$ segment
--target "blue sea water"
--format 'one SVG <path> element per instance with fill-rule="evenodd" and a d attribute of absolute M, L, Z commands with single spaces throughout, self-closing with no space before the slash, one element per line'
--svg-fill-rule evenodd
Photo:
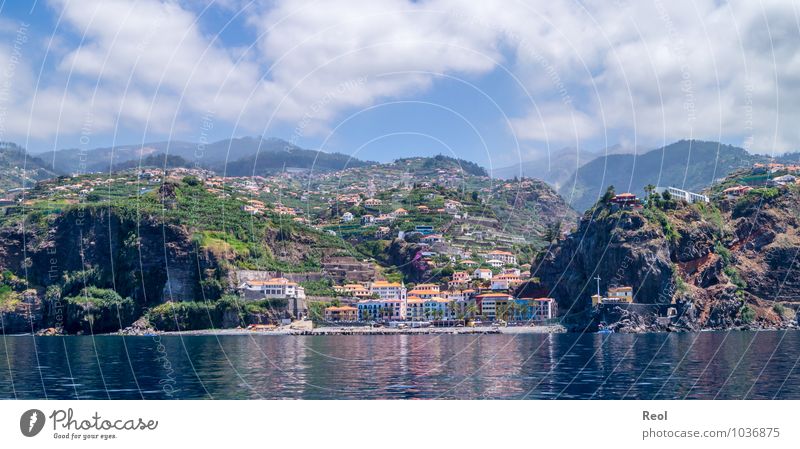
<path fill-rule="evenodd" d="M 283 399 L 436 399 L 800 399 L 800 331 L 720 332 L 625 335 L 570 334 L 466 335 L 281 336 L 273 335 L 120 337 L 116 336 L 81 336 L 59 337 L 0 336 L 0 399 Z"/>

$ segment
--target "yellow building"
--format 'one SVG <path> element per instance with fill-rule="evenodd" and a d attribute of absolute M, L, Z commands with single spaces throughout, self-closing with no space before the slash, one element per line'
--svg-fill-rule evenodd
<path fill-rule="evenodd" d="M 612 287 L 608 289 L 607 296 L 603 297 L 597 294 L 591 296 L 592 306 L 595 307 L 600 304 L 629 303 L 633 303 L 633 296 L 632 287 L 626 286 L 622 287 Z"/>
<path fill-rule="evenodd" d="M 325 308 L 325 320 L 329 322 L 353 322 L 358 321 L 358 309 L 351 306 L 345 306 L 337 307 L 333 306 Z"/>

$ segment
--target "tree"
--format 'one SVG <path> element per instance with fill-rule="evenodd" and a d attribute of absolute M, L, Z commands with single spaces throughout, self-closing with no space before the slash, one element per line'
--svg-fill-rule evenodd
<path fill-rule="evenodd" d="M 496 314 L 498 318 L 504 321 L 508 321 L 508 316 L 509 310 L 511 306 L 507 304 L 506 305 L 502 305 L 497 308 L 497 312 Z"/>
<path fill-rule="evenodd" d="M 461 315 L 457 309 L 457 305 L 456 305 L 455 301 L 451 301 L 448 305 L 449 315 L 454 318 L 462 319 L 464 318 L 459 315 Z"/>
<path fill-rule="evenodd" d="M 602 195 L 601 201 L 603 204 L 607 204 L 614 198 L 615 194 L 615 189 L 613 185 L 609 185 L 606 191 L 603 196 Z"/>
<path fill-rule="evenodd" d="M 520 313 L 520 315 L 523 319 L 523 320 L 527 319 L 530 310 L 530 306 L 528 302 L 526 301 L 518 305 Z"/>
<path fill-rule="evenodd" d="M 546 227 L 544 238 L 547 243 L 550 243 L 558 239 L 561 233 L 562 222 L 560 220 Z"/>
<path fill-rule="evenodd" d="M 644 190 L 646 194 L 646 198 L 649 200 L 656 188 L 653 184 L 647 184 L 644 188 Z"/>
<path fill-rule="evenodd" d="M 182 180 L 186 185 L 191 186 L 197 186 L 201 184 L 200 180 L 197 177 L 193 176 L 185 176 Z"/>

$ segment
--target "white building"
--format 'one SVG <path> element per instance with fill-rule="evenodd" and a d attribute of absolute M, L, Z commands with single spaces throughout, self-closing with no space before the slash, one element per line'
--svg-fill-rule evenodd
<path fill-rule="evenodd" d="M 662 194 L 667 191 L 674 197 L 685 200 L 690 203 L 698 202 L 702 202 L 709 203 L 709 198 L 705 195 L 695 193 L 673 187 L 657 187 L 655 190 L 657 193 Z"/>
<path fill-rule="evenodd" d="M 494 278 L 491 282 L 491 290 L 507 290 L 510 288 L 511 284 L 509 280 L 504 278 Z"/>
<path fill-rule="evenodd" d="M 492 271 L 490 269 L 478 268 L 473 272 L 473 278 L 475 279 L 486 280 L 491 280 L 493 275 Z"/>
<path fill-rule="evenodd" d="M 788 184 L 792 184 L 796 183 L 796 177 L 792 175 L 786 175 L 777 177 L 768 181 L 768 185 L 773 186 L 783 186 Z"/>
<path fill-rule="evenodd" d="M 343 222 L 349 222 L 353 221 L 354 217 L 352 213 L 348 212 L 346 212 L 342 215 L 341 220 Z"/>
<path fill-rule="evenodd" d="M 504 266 L 506 264 L 502 261 L 497 259 L 493 259 L 485 261 L 487 264 L 494 268 L 500 268 Z"/>
<path fill-rule="evenodd" d="M 381 299 L 394 299 L 405 300 L 407 291 L 405 287 L 399 283 L 383 281 L 376 281 L 371 284 L 370 289 L 370 293 L 377 296 Z"/>
<path fill-rule="evenodd" d="M 273 278 L 266 281 L 256 281 L 258 280 L 245 281 L 239 288 L 251 291 L 257 291 L 263 294 L 265 298 L 270 299 L 276 298 L 285 299 L 294 298 L 301 299 L 305 299 L 305 292 L 303 287 L 285 278 Z"/>
<path fill-rule="evenodd" d="M 498 260 L 507 265 L 517 265 L 517 260 L 516 256 L 512 253 L 507 251 L 502 251 L 496 250 L 486 254 L 485 258 L 489 260 Z"/>

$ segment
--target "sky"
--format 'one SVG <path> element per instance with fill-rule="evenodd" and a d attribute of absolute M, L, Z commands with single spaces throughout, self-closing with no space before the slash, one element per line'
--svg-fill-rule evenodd
<path fill-rule="evenodd" d="M 258 135 L 279 137 L 306 148 L 343 152 L 364 159 L 383 161 L 414 155 L 448 154 L 495 168 L 535 159 L 567 146 L 594 152 L 618 144 L 629 148 L 654 149 L 680 139 L 715 140 L 744 147 L 753 152 L 772 154 L 798 150 L 800 105 L 800 3 L 793 1 L 643 0 L 527 1 L 383 0 L 313 1 L 182 0 L 43 0 L 24 2 L 0 0 L 0 141 L 14 141 L 35 153 L 64 148 L 90 148 L 176 139 L 194 141 Z"/>

